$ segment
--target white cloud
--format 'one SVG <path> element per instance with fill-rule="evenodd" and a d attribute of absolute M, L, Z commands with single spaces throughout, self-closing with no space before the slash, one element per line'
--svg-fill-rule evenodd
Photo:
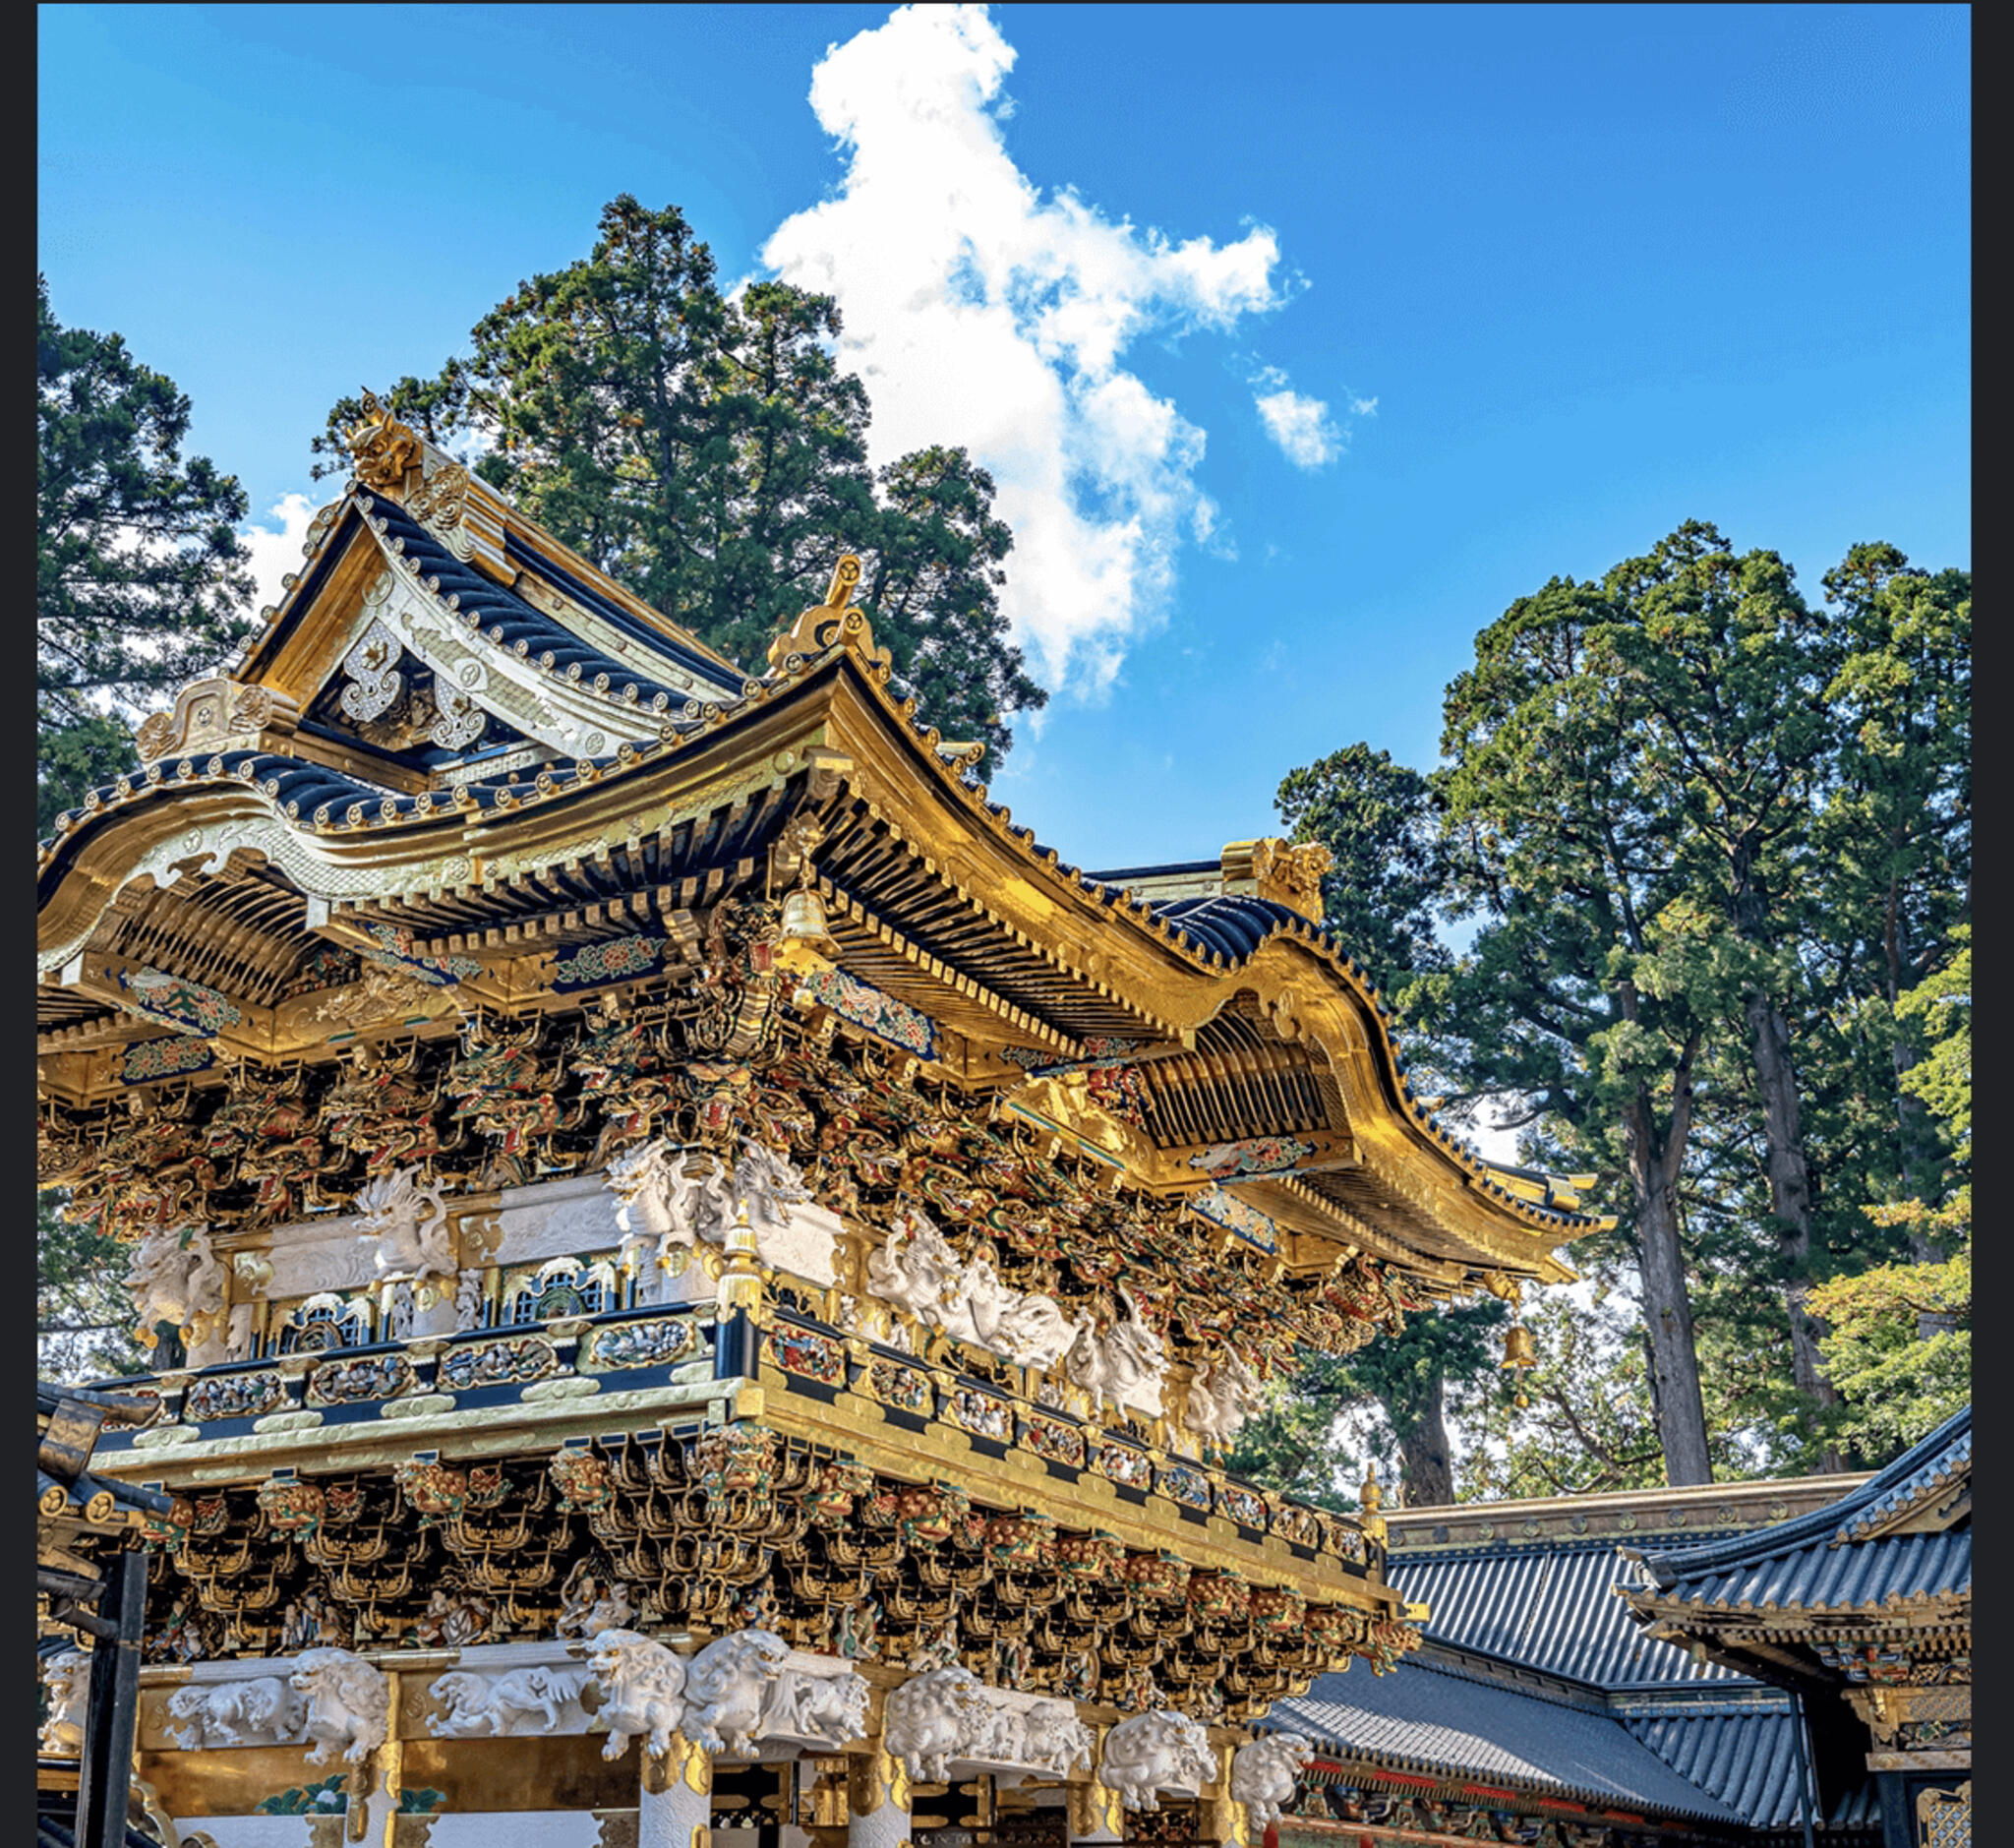
<path fill-rule="evenodd" d="M 877 463 L 932 442 L 964 445 L 995 478 L 998 511 L 1017 535 L 1003 606 L 1048 683 L 1095 696 L 1110 686 L 1130 640 L 1163 613 L 1181 545 L 1225 546 L 1220 513 L 1196 485 L 1206 434 L 1121 364 L 1129 346 L 1148 333 L 1223 332 L 1286 300 L 1275 234 L 1252 222 L 1228 245 L 1201 235 L 1180 241 L 1107 217 L 1066 186 L 1043 195 L 1017 167 L 1004 147 L 1002 85 L 1016 58 L 981 5 L 902 7 L 883 25 L 829 50 L 812 75 L 810 104 L 845 152 L 846 172 L 833 197 L 787 219 L 764 246 L 762 260 L 788 282 L 836 296 L 845 322 L 838 355 L 864 380 L 875 410 L 868 438 Z"/>
<path fill-rule="evenodd" d="M 1326 402 L 1291 389 L 1285 372 L 1269 366 L 1254 376 L 1255 401 L 1264 428 L 1288 460 L 1303 469 L 1313 470 L 1328 464 L 1341 452 L 1342 439 Z"/>
<path fill-rule="evenodd" d="M 250 566 L 256 582 L 254 611 L 277 605 L 283 594 L 280 578 L 287 572 L 300 570 L 307 530 L 319 508 L 305 494 L 290 492 L 272 505 L 267 515 L 267 524 L 253 523 L 240 532 L 251 553 Z"/>

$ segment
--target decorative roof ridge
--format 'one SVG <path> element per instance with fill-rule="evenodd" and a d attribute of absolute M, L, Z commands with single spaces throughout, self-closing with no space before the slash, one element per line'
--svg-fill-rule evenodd
<path fill-rule="evenodd" d="M 1627 1490 L 1607 1490 L 1504 1500 L 1431 1504 L 1385 1509 L 1390 1526 L 1411 1528 L 1483 1519 L 1497 1520 L 1529 1515 L 1595 1514 L 1682 1509 L 1718 1500 L 1779 1499 L 1842 1482 L 1841 1476 L 1810 1475 Z M 1603 1536 L 1543 1536 L 1554 1543 L 1603 1543 Z M 1501 1540 L 1447 1543 L 1456 1549 L 1465 1545 L 1482 1552 L 1498 1546 Z M 1875 1480 L 1872 1472 L 1846 1479 L 1849 1491 Z"/>
<path fill-rule="evenodd" d="M 1919 1474 L 1930 1461 L 1964 1441 L 1965 1461 L 1969 1467 L 1972 1408 L 1970 1402 L 1904 1455 L 1830 1505 L 1754 1532 L 1692 1546 L 1648 1553 L 1625 1547 L 1625 1555 L 1638 1560 L 1659 1589 L 1669 1587 L 1681 1578 L 1760 1562 L 1822 1542 L 1834 1543 L 1848 1538 L 1853 1517 L 1875 1506 L 1887 1495 Z"/>
<path fill-rule="evenodd" d="M 716 684 L 746 683 L 742 669 L 666 613 L 658 611 L 523 510 L 468 465 L 421 436 L 397 417 L 368 387 L 361 392 L 365 420 L 345 434 L 352 462 L 351 488 L 378 493 L 435 533 L 454 556 L 507 588 L 516 576 L 507 560 L 513 541 L 544 569 L 563 573 L 588 594 L 586 601 L 608 603 L 610 610 L 594 612 L 645 646 L 669 650 L 675 658 L 691 649 L 704 679 Z"/>
<path fill-rule="evenodd" d="M 558 615 L 540 609 L 513 586 L 500 585 L 454 558 L 453 551 L 403 506 L 359 492 L 355 503 L 393 568 L 449 620 L 490 646 L 504 648 L 547 678 L 610 705 L 621 715 L 654 719 L 661 736 L 681 691 L 636 669 L 576 632 Z M 461 608 L 461 591 L 443 589 L 443 570 L 462 575 L 494 596 L 512 599 L 524 613 L 515 623 L 531 623 L 556 631 L 598 664 L 593 680 L 586 678 L 586 664 L 578 660 L 562 667 L 551 645 L 534 657 L 527 638 L 505 643 L 503 624 L 487 620 L 498 613 Z M 761 685 L 743 681 L 740 692 L 717 700 L 683 691 L 678 717 L 689 721 L 738 709 Z M 416 539 L 439 555 L 424 562 L 410 555 Z M 621 692 L 615 690 L 619 674 L 623 679 Z M 394 519 L 402 530 L 391 530 Z"/>

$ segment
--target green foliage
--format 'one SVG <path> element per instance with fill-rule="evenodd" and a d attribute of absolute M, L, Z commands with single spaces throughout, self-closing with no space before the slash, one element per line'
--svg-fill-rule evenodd
<path fill-rule="evenodd" d="M 1916 1261 L 1891 1263 L 1834 1279 L 1812 1292 L 1812 1307 L 1829 1325 L 1822 1346 L 1842 1400 L 1829 1418 L 1831 1430 L 1874 1462 L 1885 1461 L 1928 1433 L 1969 1400 L 1972 1292 L 1970 927 L 1962 924 L 1951 933 L 1959 948 L 1949 964 L 1901 996 L 1894 1011 L 1902 1021 L 1917 1026 L 1928 1050 L 1900 1079 L 1904 1089 L 1926 1104 L 1944 1133 L 1948 1155 L 1940 1198 L 1871 1203 L 1865 1210 L 1870 1222 L 1904 1230 L 1921 1255 Z"/>
<path fill-rule="evenodd" d="M 40 1377 L 75 1382 L 90 1378 L 146 1372 L 153 1365 L 133 1337 L 133 1309 L 123 1282 L 130 1255 L 126 1248 L 91 1225 L 72 1224 L 59 1216 L 60 1197 L 53 1192 L 37 1195 L 37 1341 Z"/>
<path fill-rule="evenodd" d="M 1271 1402 L 1243 1427 L 1227 1466 L 1273 1488 L 1335 1509 L 1355 1505 L 1344 1485 L 1353 1483 L 1367 1461 L 1384 1461 L 1409 1506 L 1451 1501 L 1455 1486 L 1444 1418 L 1451 1383 L 1463 1401 L 1475 1398 L 1496 1375 L 1507 1306 L 1492 1297 L 1472 1303 L 1447 1305 L 1408 1317 L 1399 1336 L 1381 1339 L 1346 1358 L 1308 1352 L 1293 1377 L 1274 1388 Z M 1342 1435 L 1347 1413 L 1370 1412 L 1370 1425 L 1354 1445 Z"/>
<path fill-rule="evenodd" d="M 1324 920 L 1388 995 L 1400 996 L 1413 973 L 1447 968 L 1451 959 L 1438 934 L 1438 913 L 1447 901 L 1450 876 L 1429 779 L 1359 742 L 1289 774 L 1280 782 L 1274 805 L 1293 841 L 1326 844 L 1335 864 L 1323 880 Z"/>
<path fill-rule="evenodd" d="M 337 1772 L 304 1787 L 293 1787 L 263 1799 L 254 1808 L 254 1814 L 283 1816 L 324 1815 L 345 1813 L 349 1804 L 349 1773 Z"/>
<path fill-rule="evenodd" d="M 1012 534 L 992 513 L 993 481 L 961 448 L 925 447 L 873 472 L 866 461 L 867 392 L 832 356 L 842 321 L 832 299 L 774 282 L 752 283 L 734 299 L 720 293 L 713 257 L 675 207 L 651 212 L 626 194 L 605 207 L 591 256 L 521 285 L 472 329 L 470 358 L 450 360 L 433 380 L 403 379 L 389 396 L 393 410 L 435 443 L 476 449 L 475 470 L 567 544 L 726 657 L 758 670 L 769 640 L 802 610 L 821 601 L 840 554 L 860 555 L 864 573 L 856 600 L 921 699 L 920 714 L 950 741 L 983 741 L 997 763 L 1011 746 L 1010 714 L 1041 707 L 1047 694 L 1029 678 L 997 602 Z M 316 445 L 319 474 L 343 465 L 343 433 L 362 416 L 359 400 L 342 399 Z"/>
<path fill-rule="evenodd" d="M 1266 1487 L 1336 1513 L 1353 1513 L 1358 1505 L 1351 1480 L 1361 1470 L 1357 1457 L 1339 1441 L 1337 1426 L 1341 1411 L 1361 1401 L 1337 1380 L 1342 1364 L 1333 1356 L 1311 1351 L 1302 1355 L 1294 1376 L 1274 1381 L 1266 1405 L 1246 1421 L 1225 1461 L 1226 1468 Z"/>
<path fill-rule="evenodd" d="M 1554 1357 L 1523 1415 L 1477 1371 L 1447 1367 L 1441 1381 L 1471 1441 L 1461 1493 L 1540 1493 L 1633 1480 L 1645 1431 L 1661 1438 L 1673 1479 L 1821 1466 L 1846 1449 L 1887 1448 L 1890 1430 L 1829 1409 L 1819 1351 L 1843 1390 L 1899 1392 L 1912 1363 L 1926 1375 L 1908 1419 L 1924 1425 L 1954 1386 L 1949 1310 L 1906 1306 L 1959 1300 L 1960 1280 L 1914 1275 L 1874 1334 L 1868 1289 L 1828 1296 L 1826 1280 L 1879 1276 L 1905 1254 L 1940 1262 L 1969 1226 L 1969 1194 L 1951 1189 L 1951 1137 L 1935 1119 L 1970 1090 L 1935 1024 L 1953 1011 L 1932 989 L 1903 1005 L 1908 985 L 1938 975 L 1948 996 L 1969 993 L 1969 963 L 1953 958 L 1970 894 L 1970 575 L 1915 571 L 1892 546 L 1854 547 L 1813 609 L 1777 554 L 1734 552 L 1713 527 L 1692 521 L 1592 583 L 1556 577 L 1480 633 L 1474 663 L 1447 688 L 1442 767 L 1424 779 L 1360 744 L 1290 774 L 1279 806 L 1300 837 L 1325 840 L 1336 857 L 1329 922 L 1395 993 L 1400 1023 L 1445 1110 L 1519 1099 L 1525 1161 L 1597 1171 L 1594 1205 L 1618 1216 L 1615 1232 L 1579 1241 L 1573 1261 L 1611 1288 L 1632 1270 L 1650 1349 L 1545 1309 Z M 1334 1426 L 1336 1401 L 1310 1388 L 1300 1433 Z M 1852 1326 L 1831 1344 L 1810 1315 L 1832 1300 Z M 1473 927 L 1459 957 L 1433 943 L 1437 922 Z M 1383 1439 L 1394 1439 L 1403 1408 L 1388 1383 Z"/>
<path fill-rule="evenodd" d="M 251 629 L 244 612 L 252 591 L 247 549 L 234 530 L 248 510 L 240 484 L 204 457 L 182 457 L 191 405 L 169 379 L 135 360 L 121 337 L 62 327 L 52 313 L 45 277 L 37 276 L 37 626 L 38 825 L 45 831 L 60 811 L 137 761 L 122 718 L 137 716 L 222 662 Z"/>

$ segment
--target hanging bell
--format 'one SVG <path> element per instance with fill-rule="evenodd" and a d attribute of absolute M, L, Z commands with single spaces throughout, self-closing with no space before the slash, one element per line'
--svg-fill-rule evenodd
<path fill-rule="evenodd" d="M 1505 1357 L 1501 1364 L 1501 1368 L 1515 1370 L 1516 1386 L 1514 1403 L 1520 1409 L 1526 1407 L 1529 1401 L 1522 1385 L 1522 1373 L 1536 1365 L 1535 1347 L 1530 1331 L 1520 1323 L 1513 1323 L 1507 1333 Z"/>
<path fill-rule="evenodd" d="M 803 865 L 799 886 L 787 894 L 783 903 L 775 960 L 781 969 L 800 976 L 810 976 L 829 968 L 839 954 L 839 947 L 830 935 L 823 900 L 810 883 L 810 868 L 807 861 Z"/>

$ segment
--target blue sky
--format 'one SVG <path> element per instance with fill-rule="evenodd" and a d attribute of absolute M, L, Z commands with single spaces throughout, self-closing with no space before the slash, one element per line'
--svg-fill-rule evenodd
<path fill-rule="evenodd" d="M 1441 690 L 1505 605 L 1556 574 L 1594 575 L 1692 516 L 1788 557 L 1809 593 L 1852 542 L 1883 537 L 1928 566 L 1969 565 L 1969 23 L 1962 7 L 980 8 L 40 8 L 38 254 L 62 321 L 118 332 L 194 399 L 192 447 L 241 476 L 261 523 L 260 569 L 275 580 L 315 501 L 306 446 L 336 394 L 437 367 L 520 277 L 586 254 L 600 206 L 620 192 L 682 207 L 730 278 L 778 273 L 838 292 L 884 445 L 966 441 L 995 471 L 1017 529 L 1011 608 L 1055 696 L 993 789 L 1068 860 L 1095 867 L 1197 857 L 1269 827 L 1281 774 L 1360 737 L 1421 766 L 1437 755 Z"/>

